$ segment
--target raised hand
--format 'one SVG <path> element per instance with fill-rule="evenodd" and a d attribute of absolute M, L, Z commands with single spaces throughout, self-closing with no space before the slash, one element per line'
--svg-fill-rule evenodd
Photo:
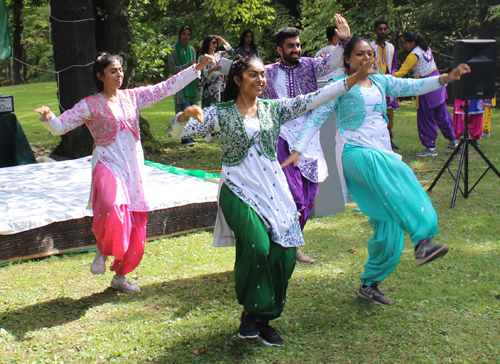
<path fill-rule="evenodd" d="M 49 116 L 53 115 L 49 107 L 45 106 L 41 106 L 41 107 L 34 109 L 34 112 L 39 113 L 43 118 L 48 119 L 49 119 Z"/>
<path fill-rule="evenodd" d="M 281 164 L 281 167 L 284 168 L 292 163 L 295 168 L 296 166 L 297 168 L 300 157 L 301 154 L 297 151 L 296 150 L 292 150 L 292 152 L 288 158 Z"/>
<path fill-rule="evenodd" d="M 351 32 L 350 33 L 350 28 L 345 18 L 343 17 L 339 14 L 335 14 L 334 18 L 337 28 L 335 31 L 336 34 L 341 40 L 346 41 L 350 38 Z"/>
<path fill-rule="evenodd" d="M 202 59 L 195 67 L 197 71 L 199 71 L 210 64 L 215 63 L 218 61 L 213 56 L 206 54 L 205 53 Z"/>
<path fill-rule="evenodd" d="M 472 72 L 468 64 L 459 64 L 457 67 L 448 74 L 444 74 L 441 79 L 446 83 L 450 83 L 460 79 L 462 75 Z"/>
<path fill-rule="evenodd" d="M 194 118 L 198 120 L 202 125 L 203 123 L 203 111 L 199 106 L 195 105 L 192 105 L 185 108 L 183 114 L 188 118 L 185 120 L 181 120 L 181 118 L 178 119 L 181 121 L 186 121 L 190 118 Z"/>

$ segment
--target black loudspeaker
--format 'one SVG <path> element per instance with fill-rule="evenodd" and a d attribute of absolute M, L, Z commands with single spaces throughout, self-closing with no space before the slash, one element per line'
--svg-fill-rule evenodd
<path fill-rule="evenodd" d="M 452 97 L 460 100 L 477 99 L 490 99 L 494 97 L 495 93 L 495 71 L 496 49 L 496 40 L 486 39 L 488 40 L 455 40 L 453 52 L 453 68 L 457 67 L 460 63 L 467 63 L 471 69 L 471 73 L 463 76 L 460 81 L 456 81 L 452 83 Z"/>

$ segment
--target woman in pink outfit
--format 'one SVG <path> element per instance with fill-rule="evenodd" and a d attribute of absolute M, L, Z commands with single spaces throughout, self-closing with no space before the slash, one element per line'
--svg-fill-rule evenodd
<path fill-rule="evenodd" d="M 93 77 L 99 93 L 85 98 L 79 102 L 71 109 L 56 117 L 46 105 L 36 109 L 44 125 L 55 135 L 61 135 L 85 123 L 89 129 L 94 140 L 94 149 L 92 157 L 92 173 L 91 202 L 94 215 L 92 229 L 97 241 L 97 251 L 90 270 L 94 274 L 105 274 L 107 256 L 115 256 L 109 270 L 116 272 L 110 286 L 127 293 L 140 293 L 140 287 L 126 278 L 126 274 L 132 272 L 139 264 L 143 256 L 146 237 L 147 214 L 150 210 L 147 193 L 143 151 L 140 139 L 139 120 L 140 110 L 178 92 L 199 76 L 200 70 L 214 61 L 213 57 L 207 55 L 198 63 L 158 84 L 130 89 L 120 90 L 123 79 L 122 57 L 105 52 L 98 55 L 93 66 Z"/>

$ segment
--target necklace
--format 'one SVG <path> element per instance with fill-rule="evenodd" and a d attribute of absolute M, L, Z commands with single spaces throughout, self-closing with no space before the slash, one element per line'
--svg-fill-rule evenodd
<path fill-rule="evenodd" d="M 362 80 L 357 83 L 361 85 L 361 86 L 368 87 L 371 85 L 371 82 L 369 78 L 365 79 L 367 80 Z"/>

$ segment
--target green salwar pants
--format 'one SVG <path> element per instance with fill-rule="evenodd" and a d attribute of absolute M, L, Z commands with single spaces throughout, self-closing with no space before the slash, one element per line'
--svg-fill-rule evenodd
<path fill-rule="evenodd" d="M 364 214 L 371 218 L 369 222 L 375 232 L 368 242 L 368 250 L 369 256 L 361 280 L 362 284 L 368 285 L 380 282 L 389 276 L 399 263 L 404 243 L 404 232 L 408 233 L 414 245 L 424 239 L 434 237 L 438 231 L 438 220 L 436 212 L 429 198 L 409 166 L 394 156 L 378 150 L 353 146 L 346 143 L 342 157 L 344 175 L 349 192 Z"/>
<path fill-rule="evenodd" d="M 223 185 L 220 192 L 219 205 L 229 226 L 236 236 L 236 256 L 234 272 L 235 276 L 235 288 L 238 301 L 243 307 L 245 311 L 253 315 L 259 320 L 270 320 L 278 318 L 281 314 L 285 305 L 288 282 L 292 275 L 296 261 L 296 247 L 286 248 L 270 240 L 269 235 L 262 220 L 252 208 L 231 192 L 227 186 Z"/>

